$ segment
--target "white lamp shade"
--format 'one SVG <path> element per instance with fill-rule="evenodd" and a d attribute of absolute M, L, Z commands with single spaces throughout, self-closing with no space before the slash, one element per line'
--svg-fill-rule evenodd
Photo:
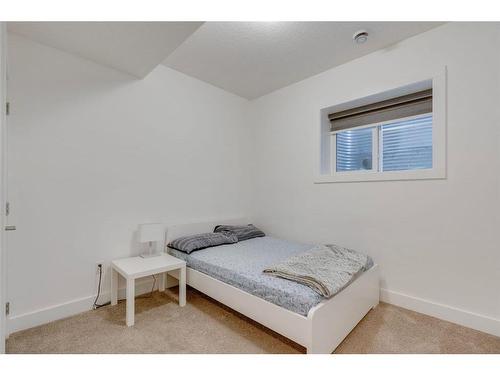
<path fill-rule="evenodd" d="M 163 224 L 157 223 L 148 223 L 146 224 L 140 224 L 138 230 L 138 238 L 139 242 L 151 242 L 164 240 L 165 236 L 165 230 Z"/>

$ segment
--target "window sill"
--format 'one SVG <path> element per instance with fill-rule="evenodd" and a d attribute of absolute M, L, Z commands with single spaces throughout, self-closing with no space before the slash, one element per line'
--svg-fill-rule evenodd
<path fill-rule="evenodd" d="M 428 170 L 398 171 L 382 172 L 346 172 L 329 175 L 317 175 L 314 182 L 315 184 L 330 183 L 363 182 L 378 181 L 391 181 L 414 180 L 445 179 L 446 179 L 446 171 L 439 169 L 430 169 Z"/>

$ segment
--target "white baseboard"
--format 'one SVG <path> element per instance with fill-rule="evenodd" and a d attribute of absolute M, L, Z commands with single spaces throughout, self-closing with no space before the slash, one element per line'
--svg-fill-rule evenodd
<path fill-rule="evenodd" d="M 385 289 L 381 289 L 380 300 L 388 303 L 431 316 L 477 330 L 497 336 L 500 336 L 500 320 L 495 318 L 486 316 L 468 311 L 459 309 L 451 306 L 445 305 L 395 292 Z"/>
<path fill-rule="evenodd" d="M 8 317 L 7 322 L 7 336 L 15 332 L 51 322 L 57 320 L 69 317 L 92 309 L 92 306 L 96 296 L 94 295 L 74 300 L 60 304 L 51 306 L 23 314 Z M 152 283 L 150 279 L 137 281 L 135 290 L 136 296 L 147 293 L 151 291 Z M 101 304 L 110 301 L 110 290 L 101 293 L 99 300 Z M 118 298 L 123 299 L 126 295 L 125 287 L 121 287 L 118 292 Z M 175 283 L 168 276 L 167 287 L 172 287 Z"/>

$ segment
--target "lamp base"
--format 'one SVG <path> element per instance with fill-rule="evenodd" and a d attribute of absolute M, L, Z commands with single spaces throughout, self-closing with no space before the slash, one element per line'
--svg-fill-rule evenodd
<path fill-rule="evenodd" d="M 162 253 L 163 252 L 159 251 L 158 246 L 154 246 L 157 248 L 155 250 L 152 245 L 153 243 L 153 241 L 149 241 L 149 244 L 148 251 L 140 255 L 141 258 L 147 258 L 156 257 L 162 255 Z"/>
<path fill-rule="evenodd" d="M 148 253 L 144 253 L 146 254 L 141 254 L 140 257 L 143 258 L 148 258 L 160 256 L 163 254 L 159 253 L 154 253 L 150 254 Z"/>

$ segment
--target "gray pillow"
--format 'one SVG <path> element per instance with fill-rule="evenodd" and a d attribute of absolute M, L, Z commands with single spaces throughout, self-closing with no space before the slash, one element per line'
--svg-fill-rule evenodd
<path fill-rule="evenodd" d="M 236 235 L 229 232 L 225 232 L 221 233 L 205 233 L 186 236 L 178 238 L 170 242 L 167 246 L 174 249 L 185 252 L 189 254 L 193 251 L 225 244 L 230 244 L 238 242 L 238 239 Z"/>
<path fill-rule="evenodd" d="M 244 226 L 222 225 L 217 225 L 214 230 L 215 233 L 222 233 L 227 232 L 237 235 L 238 241 L 242 241 L 258 237 L 264 237 L 265 233 L 256 227 L 252 223 Z"/>

